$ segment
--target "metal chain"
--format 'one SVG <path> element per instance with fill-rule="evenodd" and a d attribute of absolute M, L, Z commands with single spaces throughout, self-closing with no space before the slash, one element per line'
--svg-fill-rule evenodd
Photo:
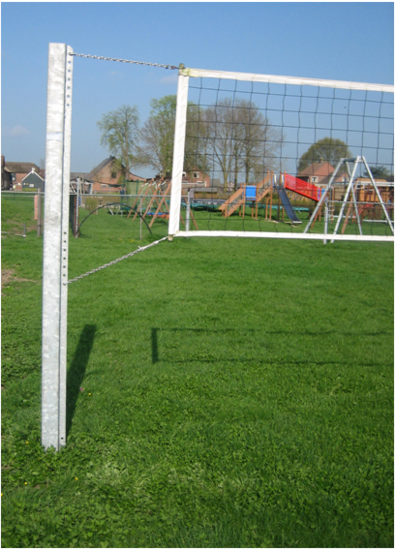
<path fill-rule="evenodd" d="M 138 247 L 138 249 L 119 258 L 101 266 L 90 271 L 86 273 L 74 278 L 63 284 L 65 286 L 83 278 L 87 276 L 95 273 L 101 270 L 111 266 L 134 255 L 147 249 L 167 239 L 168 237 L 163 238 L 143 247 Z"/>
<path fill-rule="evenodd" d="M 132 64 L 145 65 L 155 67 L 163 68 L 177 71 L 178 67 L 170 65 L 165 65 L 153 63 L 129 60 L 114 58 L 84 54 L 77 53 L 69 53 L 70 56 L 75 56 L 94 59 L 112 61 Z"/>

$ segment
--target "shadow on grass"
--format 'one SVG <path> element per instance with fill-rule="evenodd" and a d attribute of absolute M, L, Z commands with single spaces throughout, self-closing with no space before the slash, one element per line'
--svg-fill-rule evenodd
<path fill-rule="evenodd" d="M 182 342 L 185 342 L 188 335 L 199 336 L 207 341 L 209 336 L 215 335 L 234 334 L 236 338 L 244 334 L 251 339 L 246 339 L 245 346 L 252 342 L 252 335 L 263 335 L 263 331 L 255 328 L 236 329 L 232 328 L 221 329 L 205 328 L 158 328 L 152 327 L 151 332 L 151 341 L 152 361 L 153 365 L 161 361 L 170 361 L 174 364 L 185 363 L 188 359 L 181 359 L 160 357 L 158 341 L 158 333 L 163 332 L 170 334 L 180 333 Z M 287 357 L 279 357 L 279 349 L 275 359 L 270 355 L 274 351 L 269 349 L 269 354 L 266 358 L 232 355 L 233 348 L 231 342 L 231 346 L 227 348 L 227 356 L 217 354 L 214 359 L 206 354 L 202 357 L 199 345 L 195 354 L 190 350 L 188 362 L 221 363 L 252 362 L 256 364 L 267 364 L 285 362 L 290 366 L 313 365 L 317 366 L 344 365 L 350 365 L 351 361 L 333 360 L 321 361 L 305 359 L 300 361 Z M 367 333 L 362 331 L 321 330 L 321 331 L 304 330 L 280 331 L 265 331 L 266 338 L 271 341 L 271 337 L 279 337 L 283 340 L 290 336 L 295 337 L 299 336 L 304 342 L 304 338 L 316 338 L 315 348 L 319 346 L 321 341 L 327 337 L 333 338 L 338 335 L 344 338 L 351 338 L 360 337 L 373 338 L 381 336 L 392 336 L 392 331 L 379 331 Z M 388 367 L 393 365 L 392 361 L 385 363 L 381 360 L 361 363 L 363 367 L 374 367 L 381 366 Z M 266 349 L 263 343 L 261 348 Z"/>
<path fill-rule="evenodd" d="M 75 412 L 77 400 L 80 392 L 80 388 L 84 378 L 86 369 L 93 344 L 96 330 L 96 325 L 85 325 L 80 337 L 71 365 L 67 373 L 67 400 L 66 423 L 66 433 L 68 436 L 71 426 L 73 417 Z"/>
<path fill-rule="evenodd" d="M 159 329 L 155 328 L 152 328 L 152 363 L 155 364 L 158 362 L 158 342 L 157 333 Z"/>

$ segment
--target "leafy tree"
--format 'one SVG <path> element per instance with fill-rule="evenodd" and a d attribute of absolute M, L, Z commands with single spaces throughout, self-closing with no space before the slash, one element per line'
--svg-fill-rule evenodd
<path fill-rule="evenodd" d="M 382 166 L 371 166 L 369 167 L 372 175 L 374 179 L 386 179 L 386 180 L 391 177 L 391 175 L 389 170 L 386 166 L 380 165 Z M 364 177 L 369 177 L 367 170 L 366 170 L 364 175 L 366 176 Z"/>
<path fill-rule="evenodd" d="M 334 168 L 341 158 L 351 158 L 352 154 L 349 149 L 346 143 L 339 139 L 328 137 L 322 138 L 324 139 L 319 140 L 310 147 L 307 152 L 302 155 L 298 163 L 298 172 L 300 172 L 310 165 L 315 162 L 326 161 L 330 163 Z"/>
<path fill-rule="evenodd" d="M 156 170 L 163 176 L 169 175 L 172 169 L 173 151 L 174 133 L 176 109 L 176 96 L 171 95 L 158 99 L 152 99 L 150 116 L 141 129 L 139 133 L 140 141 L 138 152 L 139 163 L 143 165 L 150 166 Z"/>
<path fill-rule="evenodd" d="M 173 152 L 177 99 L 175 95 L 169 95 L 159 99 L 151 99 L 151 114 L 140 131 L 140 143 L 138 151 L 138 160 L 139 164 L 153 167 L 163 176 L 169 177 L 172 173 L 173 157 Z M 187 173 L 197 169 L 205 173 L 208 167 L 201 152 L 204 142 L 202 138 L 203 127 L 200 123 L 200 107 L 189 101 L 187 108 L 187 115 L 188 125 L 186 134 L 184 168 Z"/>
<path fill-rule="evenodd" d="M 114 170 L 121 173 L 120 180 L 124 180 L 128 178 L 133 165 L 136 161 L 136 151 L 139 121 L 138 107 L 125 105 L 114 111 L 104 114 L 101 120 L 97 123 L 101 133 L 101 145 L 107 147 L 111 155 L 115 157 L 114 165 Z"/>

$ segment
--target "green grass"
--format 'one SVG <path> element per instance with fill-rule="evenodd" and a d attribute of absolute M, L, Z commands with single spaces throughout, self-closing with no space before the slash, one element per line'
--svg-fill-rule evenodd
<path fill-rule="evenodd" d="M 393 360 L 393 245 L 386 243 L 335 243 L 242 239 L 176 239 L 171 243 L 165 241 L 147 251 L 69 286 L 67 410 L 68 442 L 59 453 L 44 452 L 40 443 L 40 362 L 42 241 L 32 228 L 25 239 L 7 234 L 2 242 L 2 268 L 14 269 L 16 277 L 2 292 L 2 546 L 15 547 L 393 547 Z M 166 220 L 155 221 L 151 237 L 144 226 L 142 243 L 139 239 L 139 223 L 106 214 L 103 210 L 83 224 L 81 239 L 70 239 L 69 278 L 108 262 L 166 234 Z M 3 199 L 2 216 L 6 219 L 10 203 Z"/>

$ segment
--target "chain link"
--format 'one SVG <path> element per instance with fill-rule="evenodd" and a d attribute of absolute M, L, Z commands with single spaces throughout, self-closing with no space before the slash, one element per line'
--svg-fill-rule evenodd
<path fill-rule="evenodd" d="M 65 286 L 83 278 L 87 276 L 95 273 L 101 270 L 116 264 L 117 263 L 128 258 L 153 246 L 160 243 L 160 242 L 165 240 L 169 237 L 165 237 L 163 238 L 143 247 L 138 247 L 138 249 L 119 258 L 101 266 L 90 271 L 86 273 L 76 277 L 63 284 Z"/>
<path fill-rule="evenodd" d="M 119 62 L 133 64 L 143 65 L 162 68 L 173 70 L 177 70 L 178 67 L 170 65 L 165 65 L 153 63 L 129 60 L 114 58 L 84 54 L 77 53 L 69 53 L 70 56 L 76 56 L 80 57 L 87 58 L 102 60 Z"/>

